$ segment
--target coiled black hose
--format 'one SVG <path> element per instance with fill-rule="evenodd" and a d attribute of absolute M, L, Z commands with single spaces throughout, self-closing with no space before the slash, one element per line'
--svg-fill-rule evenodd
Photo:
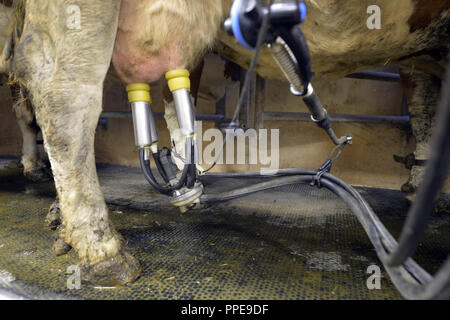
<path fill-rule="evenodd" d="M 195 156 L 195 148 L 193 145 L 191 151 L 190 164 L 190 168 L 186 181 L 186 185 L 188 188 L 192 188 L 194 186 L 197 179 L 196 171 Z"/>
<path fill-rule="evenodd" d="M 141 148 L 139 152 L 140 162 L 141 168 L 146 179 L 150 184 L 153 187 L 158 191 L 163 194 L 169 195 L 175 190 L 180 189 L 186 182 L 188 177 L 193 171 L 195 175 L 195 164 L 191 161 L 185 164 L 183 169 L 182 174 L 176 185 L 169 187 L 164 187 L 159 184 L 155 178 L 151 170 L 150 163 L 150 159 L 145 159 L 145 149 Z M 193 150 L 192 139 L 190 138 L 186 138 L 186 155 L 186 159 L 192 159 Z"/>
<path fill-rule="evenodd" d="M 160 186 L 158 182 L 156 180 L 151 170 L 150 164 L 150 160 L 149 159 L 145 160 L 145 149 L 141 148 L 139 152 L 141 168 L 145 178 L 149 182 L 151 186 L 161 193 L 167 195 L 171 193 L 172 191 L 171 189 Z"/>
<path fill-rule="evenodd" d="M 159 173 L 160 173 L 161 176 L 166 183 L 169 183 L 169 180 L 162 164 L 160 158 L 160 153 L 159 151 L 155 153 L 151 153 L 153 154 L 153 158 L 154 160 Z"/>
<path fill-rule="evenodd" d="M 321 179 L 321 185 L 330 190 L 343 200 L 357 217 L 370 239 L 381 261 L 384 265 L 393 282 L 404 297 L 410 299 L 445 299 L 449 297 L 450 284 L 448 280 L 450 276 L 450 262 L 449 258 L 434 279 L 412 259 L 408 258 L 401 266 L 391 267 L 383 263 L 384 258 L 396 247 L 397 243 L 378 218 L 368 204 L 354 188 L 332 175 L 325 173 Z M 310 170 L 291 169 L 283 170 L 273 175 L 263 175 L 259 173 L 227 174 L 207 174 L 206 176 L 233 178 L 240 177 L 271 177 L 269 181 L 258 183 L 248 187 L 242 188 L 219 194 L 205 194 L 200 199 L 201 203 L 210 203 L 229 200 L 257 192 L 282 186 L 303 183 L 310 183 L 318 172 Z"/>

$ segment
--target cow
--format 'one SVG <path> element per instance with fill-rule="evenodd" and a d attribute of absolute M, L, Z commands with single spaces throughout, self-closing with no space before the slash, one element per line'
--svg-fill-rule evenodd
<path fill-rule="evenodd" d="M 37 1 L 15 0 L 15 6 L 17 11 L 20 39 L 15 47 L 12 66 L 16 82 L 26 89 L 32 103 L 37 121 L 42 131 L 45 145 L 51 164 L 58 197 L 61 220 L 59 231 L 60 242 L 67 249 L 73 247 L 78 253 L 83 279 L 97 284 L 108 285 L 124 284 L 137 279 L 141 270 L 139 263 L 130 253 L 125 242 L 111 223 L 95 169 L 94 136 L 102 105 L 103 83 L 111 62 L 124 83 L 155 83 L 169 70 L 194 67 L 207 49 L 214 47 L 224 56 L 242 65 L 246 65 L 250 54 L 237 46 L 234 40 L 220 31 L 224 19 L 229 13 L 232 0 L 45 0 Z M 373 0 L 384 12 L 384 31 L 368 30 L 365 24 L 367 3 L 356 0 L 311 0 L 306 2 L 310 9 L 309 18 L 302 28 L 310 44 L 313 66 L 318 76 L 334 78 L 363 69 L 374 68 L 389 61 L 398 62 L 410 77 L 412 89 L 410 97 L 411 121 L 419 120 L 423 135 L 416 129 L 416 137 L 423 137 L 423 152 L 418 141 L 417 158 L 426 157 L 428 135 L 432 120 L 432 107 L 437 99 L 438 85 L 429 79 L 439 79 L 439 58 L 442 41 L 448 37 L 448 2 L 416 0 Z M 263 52 L 257 71 L 263 76 L 270 78 L 282 77 L 267 52 Z M 413 113 L 414 109 L 426 111 L 425 115 Z M 168 99 L 166 113 L 170 114 L 171 107 Z M 176 123 L 168 126 L 173 133 Z M 408 71 L 414 65 L 414 72 Z"/>

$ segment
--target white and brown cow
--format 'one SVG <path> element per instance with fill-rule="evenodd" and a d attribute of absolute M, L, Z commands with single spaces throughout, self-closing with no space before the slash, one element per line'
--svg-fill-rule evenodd
<path fill-rule="evenodd" d="M 136 279 L 140 272 L 139 262 L 129 254 L 126 246 L 108 218 L 108 211 L 99 184 L 95 168 L 94 149 L 94 134 L 101 111 L 103 83 L 111 61 L 124 82 L 155 82 L 171 69 L 192 68 L 206 49 L 212 45 L 230 8 L 231 0 L 48 0 L 33 1 L 16 0 L 17 9 L 22 9 L 24 23 L 19 42 L 14 51 L 13 71 L 19 84 L 29 91 L 38 123 L 41 128 L 52 168 L 62 216 L 62 227 L 59 232 L 60 238 L 77 250 L 81 262 L 83 278 L 101 284 L 122 284 Z M 439 52 L 442 40 L 448 38 L 448 2 L 412 0 L 375 0 L 371 1 L 349 0 L 306 0 L 310 10 L 309 17 L 303 28 L 310 45 L 314 70 L 320 75 L 339 77 L 355 71 L 376 67 L 390 61 L 400 61 L 403 68 L 415 64 L 412 83 L 416 86 L 411 96 L 410 107 L 427 108 L 427 126 L 432 122 L 431 107 L 437 100 L 438 86 L 427 80 L 440 74 L 435 53 Z M 219 36 L 219 52 L 244 66 L 250 56 L 222 32 Z M 383 11 L 383 29 L 375 31 L 365 28 L 366 9 L 369 4 L 377 4 Z M 278 69 L 267 54 L 263 53 L 258 70 L 261 75 L 273 78 L 281 77 Z M 74 5 L 79 8 L 80 16 L 79 28 L 68 27 L 68 21 Z M 423 79 L 422 83 L 427 86 L 426 95 L 420 95 L 419 82 L 414 77 Z M 413 61 L 431 61 L 427 64 L 420 64 Z"/>

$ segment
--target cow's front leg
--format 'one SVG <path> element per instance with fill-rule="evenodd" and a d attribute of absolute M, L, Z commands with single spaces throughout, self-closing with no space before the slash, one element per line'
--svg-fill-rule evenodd
<path fill-rule="evenodd" d="M 108 217 L 108 209 L 105 203 L 96 172 L 94 152 L 94 136 L 102 105 L 103 82 L 109 66 L 116 32 L 120 1 L 116 0 L 107 0 L 71 1 L 69 5 L 81 8 L 79 26 L 67 26 L 58 19 L 49 19 L 58 11 L 63 18 L 69 11 L 67 1 L 48 1 L 44 7 L 36 1 L 26 1 L 25 27 L 15 56 L 14 67 L 19 80 L 25 84 L 30 92 L 38 123 L 42 131 L 46 150 L 52 167 L 61 213 L 63 227 L 59 231 L 59 236 L 77 251 L 80 261 L 82 278 L 96 284 L 105 285 L 123 284 L 135 280 L 140 273 L 140 267 L 136 259 L 129 253 L 123 240 L 117 232 Z"/>
<path fill-rule="evenodd" d="M 99 184 L 95 166 L 94 149 L 94 136 L 101 105 L 101 85 L 96 85 L 79 91 L 75 90 L 68 95 L 75 105 L 65 102 L 69 109 L 79 109 L 72 114 L 59 113 L 55 115 L 56 119 L 43 127 L 44 138 L 51 163 L 59 200 L 63 227 L 59 231 L 59 237 L 67 244 L 76 249 L 83 266 L 82 275 L 85 280 L 100 284 L 121 284 L 135 279 L 139 271 L 138 263 L 127 251 L 125 244 L 109 220 L 107 209 Z M 53 106 L 63 103 L 58 97 L 53 97 Z M 38 116 L 44 120 L 52 116 L 44 112 Z M 83 99 L 76 98 L 84 95 Z"/>

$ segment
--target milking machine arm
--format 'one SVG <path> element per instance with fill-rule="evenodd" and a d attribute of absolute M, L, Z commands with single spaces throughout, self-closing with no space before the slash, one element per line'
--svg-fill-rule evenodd
<path fill-rule="evenodd" d="M 264 44 L 268 45 L 275 59 L 291 84 L 291 92 L 296 95 L 301 96 L 311 112 L 311 118 L 315 123 L 326 131 L 336 145 L 351 144 L 351 136 L 345 136 L 338 139 L 331 127 L 330 119 L 326 111 L 322 106 L 311 84 L 312 73 L 309 51 L 306 41 L 298 25 L 305 20 L 307 12 L 304 2 L 295 1 L 271 2 L 269 6 L 265 6 L 263 2 L 258 0 L 247 0 L 245 1 L 235 1 L 232 7 L 230 18 L 225 25 L 229 33 L 234 35 L 240 43 L 249 49 L 256 49 L 248 74 L 254 69 L 260 48 Z M 156 190 L 171 197 L 171 203 L 185 210 L 198 202 L 203 191 L 202 184 L 198 181 L 196 173 L 197 146 L 194 125 L 195 116 L 189 94 L 190 89 L 189 72 L 185 70 L 172 70 L 167 73 L 166 77 L 173 96 L 179 126 L 185 138 L 185 165 L 178 179 L 175 174 L 168 149 L 158 150 L 158 136 L 155 123 L 151 109 L 150 87 L 146 84 L 130 84 L 127 88 L 133 113 L 133 120 L 135 132 L 136 144 L 140 149 L 140 162 L 145 177 Z M 163 182 L 157 181 L 150 168 L 150 161 L 152 157 Z M 246 94 L 242 94 L 234 115 L 236 119 Z M 243 93 L 248 87 L 249 77 L 247 77 L 243 87 Z"/>
<path fill-rule="evenodd" d="M 311 113 L 311 119 L 320 127 L 325 130 L 335 144 L 351 143 L 351 136 L 344 136 L 338 139 L 331 127 L 331 122 L 328 114 L 321 104 L 311 84 L 311 79 L 313 75 L 309 50 L 306 40 L 299 26 L 306 19 L 307 10 L 305 3 L 300 1 L 284 1 L 273 3 L 272 0 L 267 7 L 262 0 L 235 0 L 231 9 L 230 16 L 225 22 L 225 29 L 229 34 L 234 36 L 241 45 L 250 50 L 261 50 L 257 43 L 259 33 L 263 32 L 263 41 L 269 48 L 275 60 L 290 83 L 292 94 L 301 97 Z M 263 29 L 263 23 L 266 19 L 267 28 Z"/>
<path fill-rule="evenodd" d="M 209 174 L 216 178 L 225 177 L 231 178 L 266 177 L 270 180 L 227 192 L 218 195 L 206 194 L 200 197 L 200 203 L 209 203 L 228 200 L 264 190 L 292 184 L 307 183 L 329 189 L 341 198 L 349 207 L 361 223 L 374 247 L 377 254 L 395 286 L 404 297 L 410 299 L 450 299 L 450 255 L 433 277 L 411 258 L 428 223 L 436 197 L 444 183 L 450 162 L 450 87 L 450 56 L 445 79 L 442 88 L 442 96 L 437 118 L 438 123 L 433 136 L 429 162 L 427 162 L 423 180 L 418 190 L 416 199 L 409 213 L 398 243 L 388 231 L 367 202 L 352 186 L 323 170 L 283 169 L 271 174 L 263 174 L 258 172 Z M 298 0 L 277 2 L 270 1 L 269 5 L 265 6 L 262 0 L 234 0 L 230 17 L 225 23 L 225 29 L 239 41 L 246 49 L 255 50 L 255 54 L 249 69 L 249 73 L 253 72 L 261 45 L 267 44 L 280 67 L 291 84 L 291 93 L 301 96 L 312 114 L 312 120 L 327 131 L 333 141 L 340 148 L 351 142 L 350 135 L 338 139 L 331 128 L 329 119 L 312 88 L 310 81 L 313 74 L 310 63 L 309 51 L 304 37 L 298 25 L 306 19 L 306 5 Z M 248 89 L 249 76 L 247 75 L 243 87 Z M 234 115 L 237 115 L 241 104 L 240 102 Z"/>

